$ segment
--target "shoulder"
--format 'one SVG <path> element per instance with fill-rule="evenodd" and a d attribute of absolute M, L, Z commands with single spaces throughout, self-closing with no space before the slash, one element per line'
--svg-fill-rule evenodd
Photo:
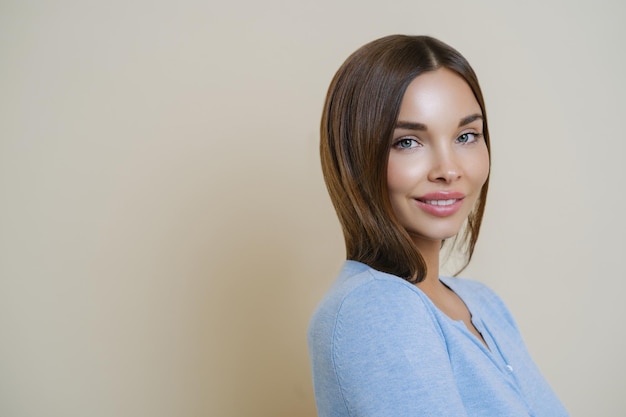
<path fill-rule="evenodd" d="M 310 339 L 324 340 L 335 339 L 339 336 L 349 333 L 356 336 L 361 333 L 372 336 L 379 332 L 389 335 L 396 331 L 402 332 L 424 330 L 437 331 L 433 314 L 425 295 L 412 284 L 401 278 L 375 270 L 366 265 L 352 261 L 347 261 L 335 282 L 318 306 L 310 321 L 308 331 Z"/>
<path fill-rule="evenodd" d="M 462 405 L 456 394 L 453 373 L 443 332 L 435 316 L 434 306 L 416 286 L 398 277 L 380 272 L 360 263 L 348 261 L 334 284 L 319 305 L 310 322 L 308 340 L 316 398 L 320 415 L 445 415 L 444 409 L 451 415 L 462 415 Z M 432 391 L 433 385 L 445 389 Z"/>
<path fill-rule="evenodd" d="M 375 310 L 379 313 L 384 310 L 395 310 L 399 307 L 413 306 L 419 308 L 424 306 L 423 294 L 414 285 L 399 277 L 376 270 L 364 264 L 354 261 L 347 261 L 333 285 L 319 304 L 316 313 L 350 314 L 355 309 L 359 314 L 367 312 L 362 310 Z"/>

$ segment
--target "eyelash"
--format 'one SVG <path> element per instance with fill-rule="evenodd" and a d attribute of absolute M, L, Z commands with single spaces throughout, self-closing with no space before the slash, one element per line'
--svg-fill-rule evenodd
<path fill-rule="evenodd" d="M 417 139 L 409 137 L 401 137 L 403 138 L 399 138 L 394 144 L 394 148 L 395 147 L 399 149 L 411 149 L 417 146 L 413 146 L 405 147 L 401 146 L 402 142 L 410 141 L 411 142 L 417 145 L 421 145 L 418 141 Z"/>
<path fill-rule="evenodd" d="M 463 144 L 474 143 L 480 138 L 484 135 L 481 134 L 476 132 L 465 132 L 458 136 L 457 141 L 463 136 L 467 135 L 471 135 L 473 136 L 473 140 L 469 141 L 470 140 L 463 142 L 458 142 Z"/>

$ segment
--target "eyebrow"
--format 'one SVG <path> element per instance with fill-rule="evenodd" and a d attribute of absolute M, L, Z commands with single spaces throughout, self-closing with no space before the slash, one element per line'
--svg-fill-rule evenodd
<path fill-rule="evenodd" d="M 402 129 L 420 131 L 427 131 L 427 126 L 421 123 L 402 121 L 398 121 L 395 126 L 396 129 Z M 477 120 L 483 120 L 482 114 L 477 113 L 472 115 L 471 115 L 461 119 L 458 126 L 461 127 L 471 123 Z"/>
<path fill-rule="evenodd" d="M 419 131 L 425 131 L 427 130 L 426 125 L 425 125 L 421 123 L 408 122 L 404 121 L 398 121 L 396 124 L 395 128 L 398 129 L 414 130 Z"/>
<path fill-rule="evenodd" d="M 461 127 L 471 123 L 477 120 L 484 120 L 483 115 L 478 113 L 466 117 L 462 119 L 461 120 L 459 123 L 459 127 Z"/>

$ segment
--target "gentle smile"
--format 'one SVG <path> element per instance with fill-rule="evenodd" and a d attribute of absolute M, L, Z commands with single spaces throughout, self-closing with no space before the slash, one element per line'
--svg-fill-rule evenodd
<path fill-rule="evenodd" d="M 445 217 L 453 215 L 462 207 L 465 195 L 459 192 L 435 192 L 426 194 L 415 199 L 417 206 L 427 213 L 437 217 Z"/>

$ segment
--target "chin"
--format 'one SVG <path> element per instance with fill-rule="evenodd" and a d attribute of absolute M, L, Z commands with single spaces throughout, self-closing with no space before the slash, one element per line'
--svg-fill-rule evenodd
<path fill-rule="evenodd" d="M 412 238 L 427 241 L 441 241 L 453 238 L 461 231 L 461 227 L 453 227 L 449 228 L 445 228 L 434 230 L 429 230 L 427 231 L 423 229 L 419 230 L 415 229 L 407 229 L 407 231 Z"/>

